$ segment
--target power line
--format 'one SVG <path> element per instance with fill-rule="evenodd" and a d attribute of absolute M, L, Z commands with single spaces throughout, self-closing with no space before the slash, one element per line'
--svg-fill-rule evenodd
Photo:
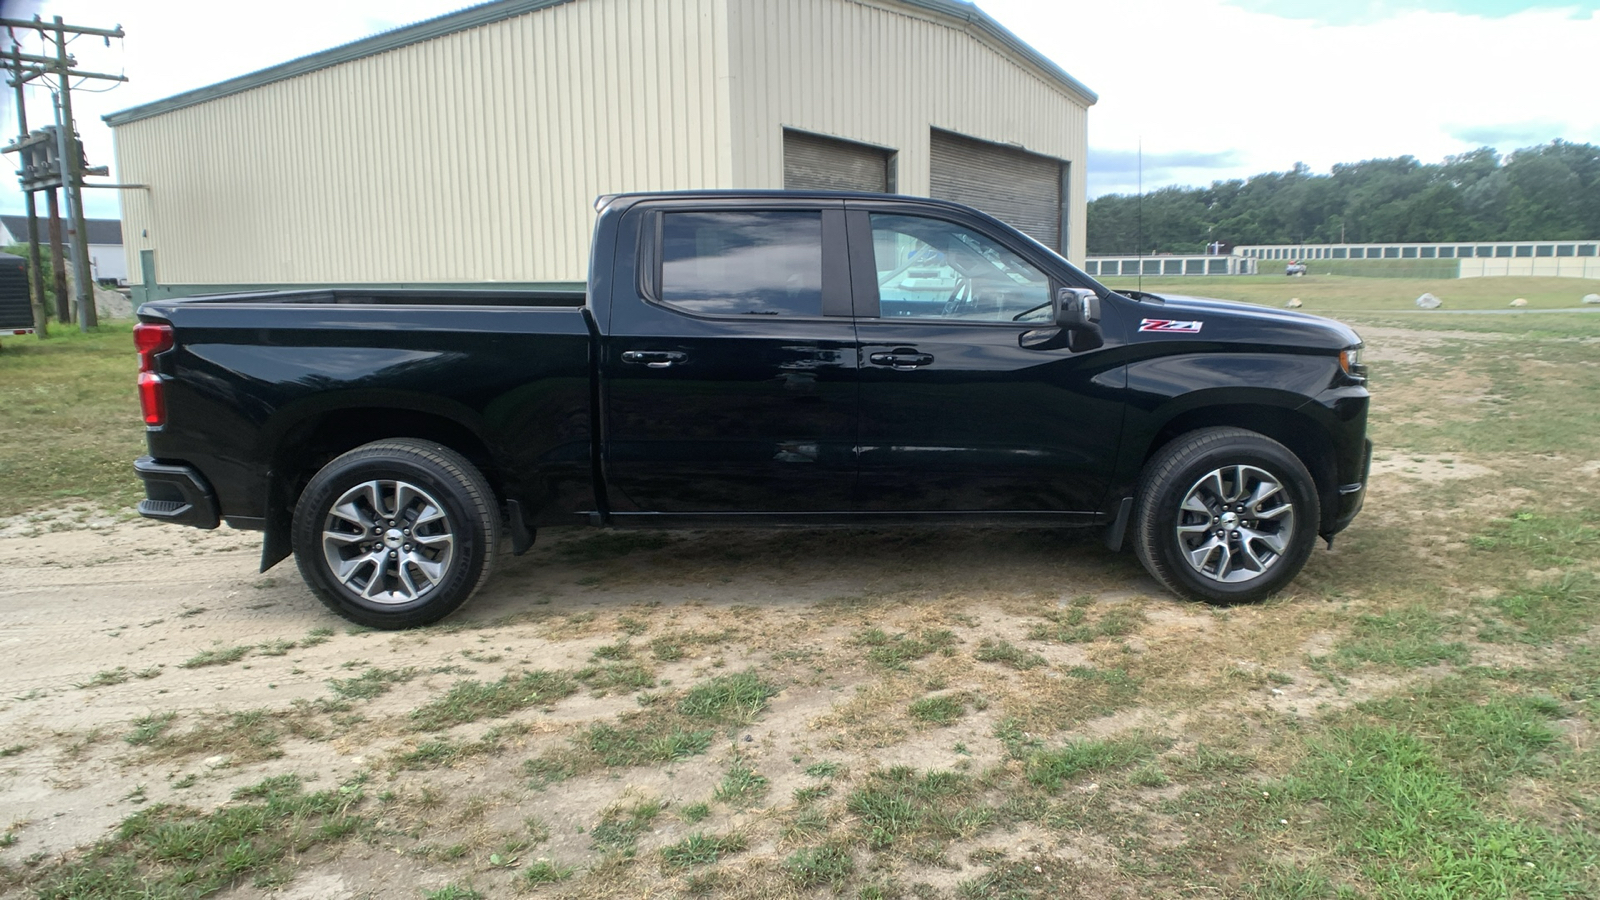
<path fill-rule="evenodd" d="M 23 155 L 22 186 L 27 195 L 36 331 L 41 338 L 46 334 L 43 309 L 43 288 L 40 270 L 34 190 L 47 189 L 52 213 L 52 236 L 58 233 L 54 219 L 56 186 L 65 187 L 71 231 L 75 234 L 71 253 L 76 282 L 77 322 L 82 332 L 98 325 L 88 255 L 88 235 L 83 211 L 82 190 L 86 166 L 72 111 L 72 81 L 107 80 L 117 85 L 128 80 L 124 74 L 113 75 L 76 69 L 77 60 L 66 52 L 69 44 L 85 35 L 124 39 L 120 24 L 114 30 L 66 24 L 59 15 L 47 23 L 37 16 L 31 21 L 0 18 L 0 24 L 13 40 L 11 51 L 0 54 L 11 74 L 10 84 L 16 91 L 20 136 L 6 151 Z M 36 79 L 53 88 L 57 122 L 52 149 L 48 131 L 29 132 L 26 120 L 24 86 Z M 24 54 L 15 32 L 19 29 L 37 31 L 40 41 L 40 54 Z M 57 291 L 58 319 L 62 317 L 63 292 Z M 53 56 L 44 53 L 50 43 L 54 49 Z M 59 283 L 60 262 L 55 263 Z"/>

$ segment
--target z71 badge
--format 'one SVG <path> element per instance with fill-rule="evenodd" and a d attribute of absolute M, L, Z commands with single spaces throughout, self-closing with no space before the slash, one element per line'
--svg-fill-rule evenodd
<path fill-rule="evenodd" d="M 1142 320 L 1138 332 L 1186 333 L 1192 334 L 1201 332 L 1203 321 L 1184 321 L 1146 318 Z"/>

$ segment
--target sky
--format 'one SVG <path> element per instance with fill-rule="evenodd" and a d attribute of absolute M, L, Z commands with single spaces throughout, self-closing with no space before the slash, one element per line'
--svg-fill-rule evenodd
<path fill-rule="evenodd" d="M 1137 191 L 1146 190 L 1287 170 L 1300 161 L 1321 173 L 1337 163 L 1409 154 L 1427 163 L 1487 145 L 1504 152 L 1557 139 L 1600 144 L 1600 0 L 1116 0 L 979 0 L 979 7 L 1100 95 L 1089 115 L 1089 196 Z M 125 39 L 79 38 L 69 46 L 81 69 L 128 76 L 126 84 L 87 82 L 72 94 L 90 165 L 113 164 L 111 133 L 99 117 L 470 5 L 459 0 L 279 0 L 268 3 L 209 0 L 0 0 L 5 18 L 61 17 L 70 24 L 125 28 Z M 89 217 L 119 217 L 117 190 L 86 190 L 85 207 Z M 27 102 L 30 125 L 47 124 L 52 116 L 48 91 L 32 88 Z M 0 191 L 0 213 L 22 212 L 23 196 L 8 177 Z M 0 133 L 15 135 L 14 93 L 0 91 Z M 24 53 L 40 51 L 38 40 L 19 30 Z"/>

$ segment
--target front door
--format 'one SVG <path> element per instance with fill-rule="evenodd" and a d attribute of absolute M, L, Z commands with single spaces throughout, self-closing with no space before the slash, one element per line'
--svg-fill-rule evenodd
<path fill-rule="evenodd" d="M 641 210 L 641 258 L 648 260 L 638 286 L 614 290 L 610 332 L 603 345 L 604 467 L 614 514 L 686 514 L 835 513 L 849 510 L 855 474 L 857 351 L 848 282 L 842 204 L 838 201 L 795 201 L 779 204 L 753 201 L 745 206 L 674 204 Z"/>
<path fill-rule="evenodd" d="M 1036 247 L 1032 258 L 992 233 L 981 219 L 921 215 L 886 203 L 853 208 L 849 215 L 857 291 L 861 402 L 858 509 L 891 512 L 1095 514 L 1101 510 L 1121 432 L 1120 363 L 1114 362 L 1115 333 L 1108 328 L 1106 348 L 1076 354 L 1065 348 L 1025 349 L 1018 340 L 1024 332 L 1051 327 L 1050 296 L 1065 276 L 1052 277 Z M 866 279 L 858 272 L 870 260 L 875 271 Z"/>

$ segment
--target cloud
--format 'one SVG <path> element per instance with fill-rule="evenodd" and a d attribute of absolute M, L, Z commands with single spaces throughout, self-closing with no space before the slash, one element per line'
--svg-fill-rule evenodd
<path fill-rule="evenodd" d="M 1523 0 L 1346 0 L 1342 2 L 1307 4 L 1298 0 L 1225 0 L 1230 5 L 1251 12 L 1284 18 L 1333 25 L 1371 24 L 1415 12 L 1447 13 L 1489 19 L 1502 18 L 1533 9 L 1560 11 L 1578 17 L 1600 9 L 1600 3 L 1595 0 L 1549 0 L 1542 2 Z"/>
<path fill-rule="evenodd" d="M 1142 153 L 1137 150 L 1118 150 L 1089 147 L 1088 164 L 1091 171 L 1107 175 L 1118 175 L 1138 172 L 1142 168 L 1145 172 L 1184 169 L 1212 169 L 1236 166 L 1243 160 L 1238 150 L 1210 152 L 1183 151 L 1160 153 Z"/>
<path fill-rule="evenodd" d="M 1241 165 L 1244 156 L 1236 150 L 1206 152 L 1194 151 L 1148 152 L 1141 154 L 1138 150 L 1108 149 L 1091 146 L 1088 152 L 1088 199 L 1111 193 L 1135 193 L 1143 186 L 1150 187 L 1179 183 L 1192 184 L 1207 184 L 1214 180 L 1227 177 Z"/>
<path fill-rule="evenodd" d="M 982 8 L 1100 95 L 1088 118 L 1090 195 L 1134 189 L 1136 180 L 1126 176 L 1126 157 L 1142 143 L 1146 159 L 1145 190 L 1288 170 L 1301 160 L 1314 171 L 1327 172 L 1334 164 L 1408 154 L 1429 162 L 1477 148 L 1492 129 L 1504 129 L 1514 148 L 1558 137 L 1575 142 L 1600 142 L 1600 105 L 1593 102 L 1595 47 L 1600 47 L 1600 14 L 1575 12 L 1598 5 L 1592 0 L 1546 8 L 1485 0 L 1474 14 L 1426 9 L 1444 0 L 1401 0 L 1379 7 L 1385 14 L 1373 21 L 1339 24 L 1287 17 L 1287 11 L 1341 6 L 1249 0 L 1120 0 L 1116 3 L 1066 3 L 1035 0 L 978 0 Z M 1151 166 L 1151 159 L 1217 152 L 1232 147 L 1232 159 L 1218 158 L 1209 166 Z M 1523 136 L 1505 126 L 1524 127 Z"/>

